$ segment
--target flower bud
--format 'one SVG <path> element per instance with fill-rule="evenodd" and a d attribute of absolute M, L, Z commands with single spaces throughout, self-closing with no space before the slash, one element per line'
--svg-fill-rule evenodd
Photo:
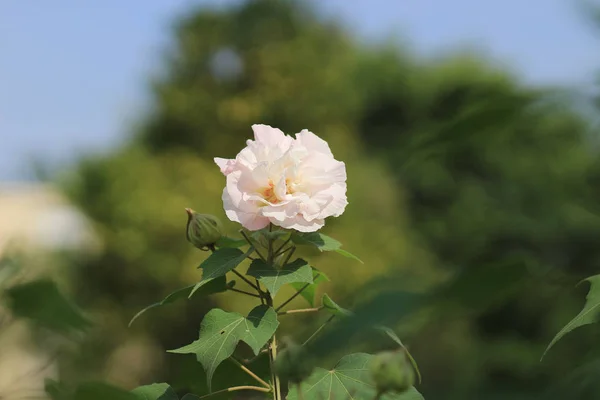
<path fill-rule="evenodd" d="M 185 208 L 188 215 L 187 231 L 186 232 L 187 240 L 196 247 L 202 250 L 207 250 L 217 242 L 222 236 L 222 226 L 220 220 L 215 216 L 207 214 L 200 214 L 189 208 Z"/>
<path fill-rule="evenodd" d="M 286 343 L 286 347 L 278 356 L 275 363 L 275 371 L 280 378 L 287 380 L 291 383 L 300 383 L 310 375 L 313 369 L 312 364 L 301 346 L 296 344 L 289 339 L 284 338 L 283 342 Z"/>
<path fill-rule="evenodd" d="M 374 356 L 370 364 L 370 373 L 379 394 L 390 392 L 402 393 L 414 385 L 415 378 L 415 373 L 403 350 L 393 351 L 382 352 Z"/>

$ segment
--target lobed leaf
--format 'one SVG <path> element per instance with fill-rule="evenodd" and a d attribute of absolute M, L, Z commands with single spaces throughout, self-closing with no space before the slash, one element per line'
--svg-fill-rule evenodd
<path fill-rule="evenodd" d="M 252 247 L 245 253 L 238 249 L 225 247 L 216 250 L 205 260 L 201 264 L 198 268 L 203 268 L 203 273 L 201 281 L 196 284 L 190 293 L 189 298 L 199 289 L 213 280 L 222 276 L 225 276 L 227 272 L 231 271 L 247 258 L 254 250 Z"/>
<path fill-rule="evenodd" d="M 197 359 L 203 366 L 206 372 L 208 384 L 210 390 L 212 377 L 219 364 L 232 355 L 239 341 L 247 342 L 256 356 L 274 334 L 279 324 L 275 310 L 265 305 L 256 306 L 246 318 L 238 313 L 229 313 L 219 309 L 214 309 L 207 313 L 202 322 L 200 328 L 199 339 L 188 345 L 181 348 L 168 351 L 172 353 L 185 354 L 196 354 Z"/>
<path fill-rule="evenodd" d="M 341 248 L 342 244 L 337 240 L 318 232 L 303 233 L 293 232 L 291 238 L 293 242 L 298 245 L 310 245 L 316 247 L 320 251 L 334 251 L 339 254 L 357 261 L 364 264 L 365 263 L 353 254 Z"/>
<path fill-rule="evenodd" d="M 342 357 L 332 370 L 317 368 L 299 387 L 293 386 L 288 393 L 287 400 L 295 400 L 299 399 L 310 400 L 330 400 L 375 399 L 377 394 L 369 372 L 369 364 L 373 356 L 365 353 L 356 353 Z M 423 397 L 414 387 L 403 393 L 397 394 L 386 394 L 380 397 L 381 400 L 423 400 Z M 301 394 L 297 393 L 300 389 Z"/>
<path fill-rule="evenodd" d="M 274 297 L 281 287 L 287 284 L 298 283 L 313 283 L 313 275 L 312 270 L 308 263 L 302 259 L 297 259 L 293 262 L 288 264 L 280 269 L 277 269 L 261 260 L 257 259 L 252 262 L 246 274 L 257 278 Z"/>
<path fill-rule="evenodd" d="M 302 245 L 311 245 L 318 248 L 321 251 L 334 251 L 340 249 L 342 244 L 338 241 L 330 237 L 318 232 L 302 233 L 294 232 L 292 235 L 292 240 L 295 244 Z"/>
<path fill-rule="evenodd" d="M 316 268 L 312 267 L 312 276 L 313 280 L 300 294 L 303 298 L 307 300 L 311 307 L 315 307 L 315 300 L 316 290 L 319 285 L 324 282 L 328 282 L 329 278 L 321 271 L 317 270 Z M 292 283 L 291 286 L 299 292 L 307 283 Z"/>

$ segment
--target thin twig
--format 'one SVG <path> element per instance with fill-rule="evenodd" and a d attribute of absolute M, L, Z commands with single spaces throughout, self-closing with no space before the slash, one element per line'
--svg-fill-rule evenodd
<path fill-rule="evenodd" d="M 286 257 L 285 261 L 282 263 L 282 267 L 284 267 L 288 262 L 294 253 L 296 249 L 295 245 Z"/>
<path fill-rule="evenodd" d="M 238 270 L 232 269 L 231 271 L 237 276 L 249 285 L 255 289 L 260 292 L 260 289 L 253 283 L 237 271 Z"/>
<path fill-rule="evenodd" d="M 240 230 L 240 232 L 244 238 L 253 249 L 254 247 L 254 252 L 265 262 L 267 262 L 266 258 L 261 254 L 259 250 L 255 247 L 251 240 L 246 233 L 242 230 Z"/>
<path fill-rule="evenodd" d="M 252 371 L 241 363 L 236 359 L 233 356 L 229 358 L 239 367 L 245 372 L 266 388 L 270 390 L 271 386 Z"/>
<path fill-rule="evenodd" d="M 255 278 L 256 286 L 259 288 L 261 304 L 263 305 L 267 304 L 266 303 L 264 296 L 264 292 L 261 287 L 258 278 Z"/>
<path fill-rule="evenodd" d="M 299 295 L 313 283 L 307 283 L 302 287 L 294 294 L 287 300 L 284 302 L 279 306 L 276 309 L 277 313 L 279 311 L 285 306 L 289 303 Z"/>
<path fill-rule="evenodd" d="M 308 339 L 306 339 L 302 345 L 303 346 L 307 345 L 311 340 L 319 334 L 322 329 L 335 318 L 335 315 L 331 315 L 326 322 L 321 325 Z"/>
<path fill-rule="evenodd" d="M 252 293 L 238 289 L 234 288 L 227 288 L 227 290 L 228 290 L 242 294 L 243 294 L 254 297 L 263 299 L 262 298 L 260 295 L 253 293 Z"/>
<path fill-rule="evenodd" d="M 320 307 L 309 308 L 301 309 L 296 309 L 279 312 L 278 311 L 278 315 L 284 315 L 298 313 L 305 313 L 316 312 L 320 311 L 323 307 L 322 306 Z"/>
<path fill-rule="evenodd" d="M 286 244 L 290 242 L 291 238 L 291 234 L 290 236 L 286 241 L 285 239 L 284 243 L 274 252 L 275 256 L 281 255 L 278 253 L 284 248 Z"/>
<path fill-rule="evenodd" d="M 278 257 L 284 254 L 289 251 L 293 248 L 295 247 L 292 244 L 291 246 L 275 254 L 274 257 Z"/>
<path fill-rule="evenodd" d="M 251 390 L 266 393 L 270 392 L 271 390 L 270 388 L 266 388 L 255 386 L 235 386 L 237 387 L 232 387 L 214 392 L 211 393 L 203 396 L 200 396 L 199 399 L 207 398 L 218 394 L 229 392 L 244 390 Z"/>

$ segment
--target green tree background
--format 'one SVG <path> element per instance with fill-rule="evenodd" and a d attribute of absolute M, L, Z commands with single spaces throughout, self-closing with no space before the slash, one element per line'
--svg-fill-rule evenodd
<path fill-rule="evenodd" d="M 153 105 L 121 148 L 106 156 L 84 159 L 60 183 L 73 201 L 91 218 L 104 246 L 98 254 L 64 260 L 64 272 L 70 277 L 77 301 L 96 324 L 82 344 L 73 347 L 60 361 L 65 381 L 104 379 L 127 388 L 155 381 L 169 381 L 176 389 L 205 392 L 203 372 L 192 356 L 169 355 L 163 352 L 195 340 L 202 316 L 215 305 L 246 312 L 253 306 L 235 293 L 178 303 L 145 315 L 128 329 L 127 322 L 139 309 L 200 278 L 196 267 L 207 256 L 185 242 L 185 206 L 226 219 L 220 202 L 224 181 L 211 157 L 233 157 L 250 135 L 252 123 L 271 124 L 291 134 L 307 128 L 329 141 L 336 158 L 347 162 L 349 207 L 341 218 L 329 220 L 324 230 L 365 261 L 364 266 L 335 255 L 305 254 L 332 279 L 321 287 L 350 309 L 376 287 L 425 292 L 462 271 L 484 277 L 492 267 L 524 271 L 523 277 L 494 291 L 492 301 L 479 304 L 480 284 L 476 278 L 460 293 L 469 301 L 450 309 L 444 300 L 396 326 L 421 367 L 424 380 L 419 389 L 427 399 L 596 399 L 600 395 L 596 326 L 582 328 L 558 344 L 541 363 L 540 357 L 551 338 L 582 304 L 586 287 L 573 288 L 580 279 L 600 271 L 599 167 L 594 124 L 555 89 L 528 86 L 512 75 L 475 56 L 459 54 L 438 59 L 418 58 L 394 43 L 364 45 L 336 22 L 324 19 L 297 2 L 249 1 L 224 11 L 194 9 L 174 26 L 172 46 L 165 51 L 163 72 L 151 81 Z M 285 320 L 283 332 L 305 338 L 322 321 L 316 316 Z M 216 371 L 215 389 L 247 378 L 225 364 Z M 353 346 L 375 351 L 386 347 L 375 338 Z M 234 233 L 237 225 L 228 223 L 227 230 Z"/>

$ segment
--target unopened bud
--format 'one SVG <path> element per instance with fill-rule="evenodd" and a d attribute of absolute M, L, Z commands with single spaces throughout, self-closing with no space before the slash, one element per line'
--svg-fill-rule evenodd
<path fill-rule="evenodd" d="M 275 363 L 275 371 L 280 378 L 287 380 L 291 383 L 300 383 L 310 375 L 313 369 L 312 364 L 309 360 L 302 346 L 296 344 L 285 337 L 283 341 L 286 345 L 285 349 L 278 356 Z"/>
<path fill-rule="evenodd" d="M 381 394 L 391 392 L 401 393 L 413 386 L 415 379 L 415 373 L 403 350 L 389 351 L 379 353 L 374 356 L 370 364 L 370 373 L 377 390 Z"/>
<path fill-rule="evenodd" d="M 200 214 L 189 208 L 185 208 L 188 215 L 187 231 L 186 232 L 187 240 L 196 247 L 202 250 L 207 250 L 217 242 L 222 236 L 222 226 L 220 220 L 215 216 L 207 214 Z"/>

